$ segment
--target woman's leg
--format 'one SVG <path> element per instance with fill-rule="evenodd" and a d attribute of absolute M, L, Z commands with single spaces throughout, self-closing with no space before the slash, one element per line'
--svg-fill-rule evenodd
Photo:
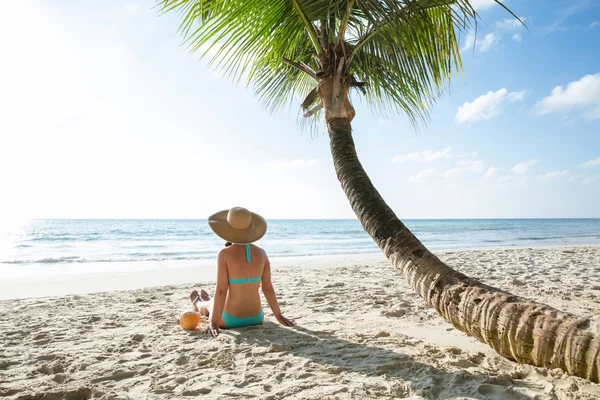
<path fill-rule="evenodd" d="M 213 305 L 213 301 L 205 290 L 203 288 L 200 292 L 193 290 L 190 295 L 190 299 L 194 308 L 198 311 L 201 315 L 208 316 L 212 313 Z M 220 318 L 219 325 L 220 328 L 225 329 L 226 327 L 222 317 Z"/>
<path fill-rule="evenodd" d="M 213 303 L 208 294 L 203 288 L 201 291 L 193 290 L 190 295 L 190 299 L 194 308 L 202 315 L 209 316 L 212 311 Z"/>

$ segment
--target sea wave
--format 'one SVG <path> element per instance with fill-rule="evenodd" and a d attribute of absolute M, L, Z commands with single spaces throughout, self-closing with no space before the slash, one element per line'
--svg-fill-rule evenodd
<path fill-rule="evenodd" d="M 30 264 L 64 264 L 96 262 L 159 261 L 213 259 L 223 245 L 223 241 L 214 235 L 204 220 L 35 220 L 21 230 L 10 233 L 7 240 L 0 241 L 0 266 Z M 564 244 L 597 244 L 600 239 L 600 220 L 409 220 L 405 223 L 430 250 L 437 251 L 468 249 L 486 247 L 542 246 Z M 362 228 L 358 220 L 270 220 L 269 233 L 259 244 L 273 257 L 315 256 L 370 253 L 379 251 L 376 245 Z"/>
<path fill-rule="evenodd" d="M 48 257 L 49 258 L 31 259 L 9 260 L 0 262 L 0 264 L 20 265 L 33 264 L 63 264 L 82 263 L 80 264 L 95 262 L 122 262 L 145 261 L 164 261 L 169 259 L 162 257 L 149 257 L 145 258 L 135 257 L 111 258 L 94 258 L 72 257 L 56 257 L 58 258 Z"/>
<path fill-rule="evenodd" d="M 519 237 L 515 240 L 524 241 L 533 241 L 550 240 L 565 239 L 588 238 L 596 239 L 600 238 L 597 234 L 584 234 L 580 235 L 566 235 L 544 236 L 531 236 Z"/>
<path fill-rule="evenodd" d="M 81 239 L 80 237 L 72 236 L 60 236 L 55 235 L 51 236 L 39 236 L 28 239 L 31 241 L 37 242 L 38 241 L 46 241 L 50 242 L 55 241 L 80 241 Z"/>
<path fill-rule="evenodd" d="M 128 256 L 104 258 L 106 257 L 90 258 L 72 256 L 68 257 L 51 257 L 36 259 L 25 259 L 0 261 L 0 265 L 16 265 L 39 264 L 74 264 L 97 263 L 129 262 L 168 261 L 186 261 L 216 259 L 216 253 L 205 254 L 187 255 L 184 253 L 165 253 L 161 254 L 141 255 L 132 254 Z M 271 254 L 271 257 L 299 257 L 312 256 L 343 255 L 377 253 L 374 249 L 370 251 L 363 251 L 359 250 L 349 251 L 345 250 L 341 251 L 312 251 L 303 253 L 291 250 L 279 252 L 275 254 Z"/>
<path fill-rule="evenodd" d="M 75 256 L 69 256 L 65 257 L 49 257 L 37 259 L 23 260 L 8 260 L 0 262 L 0 264 L 47 264 L 64 263 L 83 262 L 87 261 Z"/>

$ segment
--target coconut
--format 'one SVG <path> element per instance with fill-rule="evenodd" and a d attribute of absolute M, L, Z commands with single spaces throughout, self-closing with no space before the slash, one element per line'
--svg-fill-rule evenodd
<path fill-rule="evenodd" d="M 187 311 L 187 312 L 182 313 L 179 318 L 179 323 L 181 327 L 185 330 L 194 330 L 198 325 L 200 321 L 200 314 L 196 312 L 191 311 Z"/>

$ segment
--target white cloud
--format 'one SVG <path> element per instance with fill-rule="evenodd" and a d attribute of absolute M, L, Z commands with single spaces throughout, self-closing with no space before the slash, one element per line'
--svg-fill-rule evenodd
<path fill-rule="evenodd" d="M 526 21 L 526 17 L 520 17 L 521 21 L 516 18 L 507 18 L 494 24 L 494 31 L 486 34 L 482 39 L 477 39 L 473 31 L 469 32 L 465 38 L 461 49 L 462 51 L 473 50 L 480 52 L 485 52 L 494 48 L 500 41 L 504 34 L 509 34 L 513 33 L 512 39 L 519 42 L 522 40 L 521 35 L 516 32 L 524 27 L 522 21 Z"/>
<path fill-rule="evenodd" d="M 465 51 L 473 49 L 475 41 L 475 35 L 473 32 L 469 32 L 465 38 L 463 45 L 461 49 L 463 51 Z"/>
<path fill-rule="evenodd" d="M 444 159 L 452 157 L 451 151 L 452 147 L 448 147 L 439 151 L 433 152 L 430 150 L 426 150 L 402 155 L 394 156 L 392 159 L 392 163 L 396 163 L 408 161 L 419 162 L 426 162 L 424 163 L 435 161 L 440 159 Z"/>
<path fill-rule="evenodd" d="M 542 34 L 543 35 L 548 35 L 557 32 L 564 32 L 569 30 L 569 28 L 562 26 L 560 22 L 557 22 L 553 24 L 539 28 L 539 30 Z"/>
<path fill-rule="evenodd" d="M 495 178 L 499 178 L 506 175 L 506 173 L 503 168 L 490 167 L 486 172 L 484 175 L 486 178 L 495 179 Z"/>
<path fill-rule="evenodd" d="M 476 45 L 480 52 L 484 52 L 489 50 L 490 49 L 499 41 L 499 37 L 494 33 L 489 33 L 484 36 L 483 40 L 477 42 Z"/>
<path fill-rule="evenodd" d="M 596 158 L 596 159 L 585 162 L 582 165 L 581 163 L 581 167 L 593 167 L 600 166 L 600 157 Z"/>
<path fill-rule="evenodd" d="M 591 23 L 589 27 L 592 28 L 599 27 L 600 25 L 600 21 L 595 21 Z"/>
<path fill-rule="evenodd" d="M 299 160 L 285 161 L 279 161 L 267 163 L 268 166 L 280 168 L 297 168 L 312 167 L 320 164 L 323 161 L 320 159 L 297 159 Z"/>
<path fill-rule="evenodd" d="M 491 91 L 477 98 L 471 102 L 466 102 L 461 106 L 459 107 L 455 118 L 458 123 L 472 123 L 477 121 L 490 119 L 497 116 L 501 113 L 503 104 L 507 101 L 512 102 L 522 100 L 526 93 L 526 91 L 514 92 L 508 92 L 506 88 L 503 88 L 495 92 Z"/>
<path fill-rule="evenodd" d="M 436 168 L 432 168 L 420 172 L 416 175 L 409 177 L 408 181 L 420 182 L 439 175 L 438 171 Z"/>
<path fill-rule="evenodd" d="M 488 9 L 498 4 L 493 0 L 471 0 L 470 3 L 476 10 L 479 10 Z"/>
<path fill-rule="evenodd" d="M 491 91 L 484 95 L 478 97 L 472 102 L 466 102 L 461 106 L 459 108 L 455 118 L 459 123 L 472 122 L 484 119 L 490 119 L 496 116 L 500 113 L 501 107 L 500 107 L 506 96 L 507 91 L 504 87 L 496 92 Z"/>
<path fill-rule="evenodd" d="M 470 160 L 462 159 L 457 162 L 457 166 L 447 171 L 443 175 L 444 177 L 449 178 L 455 176 L 461 175 L 466 172 L 482 172 L 484 168 L 483 166 L 483 162 L 478 160 Z"/>
<path fill-rule="evenodd" d="M 560 113 L 565 113 L 574 110 L 583 110 L 586 118 L 591 120 L 600 118 L 600 72 L 592 75 L 586 75 L 576 81 L 569 83 L 565 89 L 561 86 L 557 86 L 552 90 L 551 95 L 544 98 L 534 106 L 534 113 L 538 115 L 544 115 L 555 112 Z"/>
<path fill-rule="evenodd" d="M 546 184 L 561 181 L 577 181 L 580 177 L 572 175 L 569 171 L 565 170 L 552 171 L 534 176 L 528 174 L 531 167 L 537 163 L 537 159 L 533 159 L 518 164 L 513 167 L 510 172 L 506 171 L 501 168 L 491 167 L 485 172 L 484 177 L 490 180 L 502 183 L 523 184 L 534 182 L 541 184 Z"/>
<path fill-rule="evenodd" d="M 485 35 L 482 39 L 477 39 L 474 33 L 470 32 L 466 37 L 462 47 L 462 51 L 473 50 L 480 52 L 485 52 L 493 48 L 495 44 L 499 42 L 499 36 L 495 33 L 489 33 Z"/>
<path fill-rule="evenodd" d="M 507 18 L 502 21 L 499 21 L 495 23 L 496 30 L 497 29 L 501 31 L 515 31 L 520 29 L 524 27 L 523 26 L 522 22 L 526 21 L 526 17 L 520 17 L 521 22 L 518 19 L 514 18 Z"/>
<path fill-rule="evenodd" d="M 549 183 L 560 180 L 560 179 L 565 178 L 569 176 L 569 171 L 565 170 L 561 170 L 563 171 L 553 171 L 542 175 L 538 175 L 537 178 L 538 182 L 543 183 Z"/>
<path fill-rule="evenodd" d="M 483 163 L 482 161 L 476 160 L 459 160 L 457 164 L 462 168 L 466 170 L 477 172 L 482 172 L 484 168 Z"/>
<path fill-rule="evenodd" d="M 537 163 L 537 159 L 532 159 L 532 160 L 524 162 L 522 162 L 514 166 L 511 170 L 513 173 L 518 174 L 523 174 L 528 171 L 529 168 Z"/>
<path fill-rule="evenodd" d="M 465 170 L 464 169 L 459 167 L 455 167 L 447 171 L 442 175 L 447 178 L 448 178 L 462 174 Z"/>
<path fill-rule="evenodd" d="M 516 92 L 512 92 L 508 94 L 508 101 L 511 102 L 519 101 L 524 99 L 527 92 L 526 90 L 521 90 L 523 91 Z"/>

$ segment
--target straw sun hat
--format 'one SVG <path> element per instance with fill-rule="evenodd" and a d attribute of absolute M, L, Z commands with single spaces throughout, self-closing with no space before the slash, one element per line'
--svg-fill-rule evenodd
<path fill-rule="evenodd" d="M 263 217 L 244 208 L 240 207 L 234 207 L 228 210 L 222 210 L 210 216 L 208 220 L 209 225 L 214 232 L 220 237 L 227 241 L 238 244 L 246 244 L 254 242 L 260 239 L 266 233 L 267 227 L 266 221 Z"/>

